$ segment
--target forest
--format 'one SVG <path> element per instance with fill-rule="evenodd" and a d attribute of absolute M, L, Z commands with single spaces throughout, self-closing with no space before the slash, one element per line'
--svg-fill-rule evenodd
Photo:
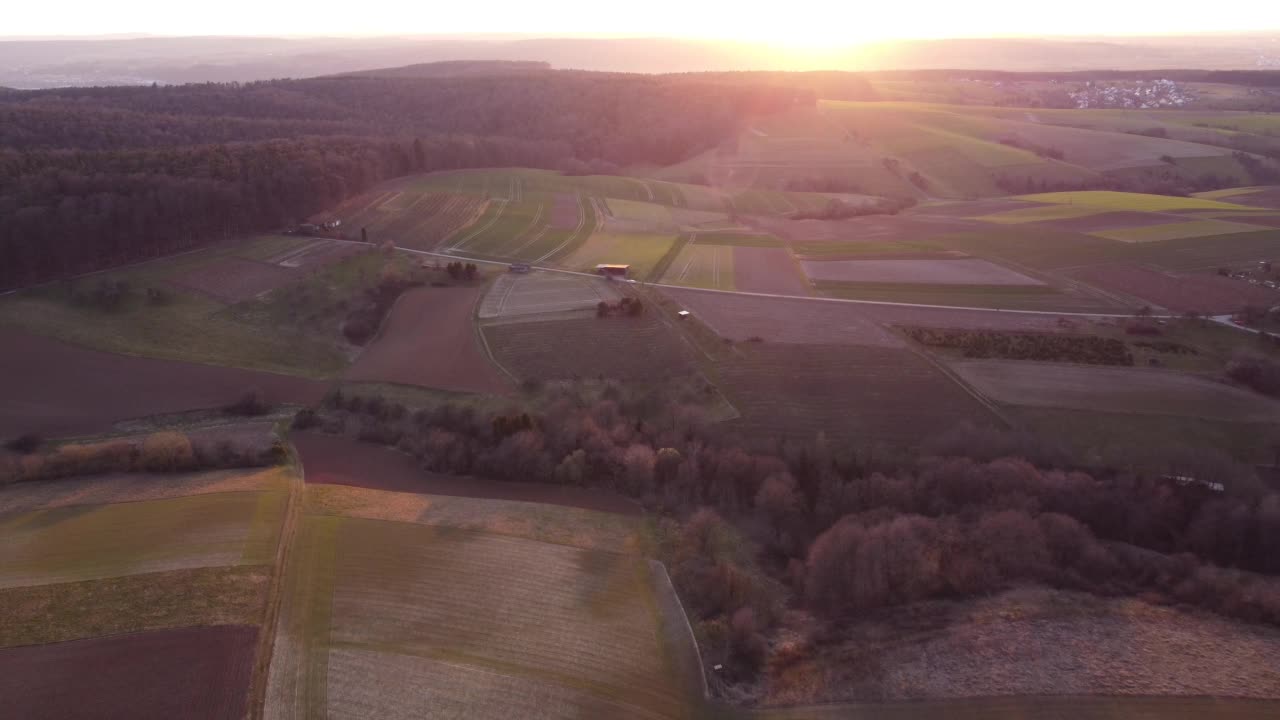
<path fill-rule="evenodd" d="M 151 87 L 73 88 L 0 94 L 0 288 L 8 288 L 174 252 L 217 239 L 283 227 L 359 193 L 381 180 L 412 173 L 465 168 L 512 166 L 561 169 L 584 165 L 607 169 L 636 162 L 674 163 L 732 136 L 746 117 L 815 100 L 811 90 L 745 81 L 564 72 L 534 75 L 427 78 L 338 77 L 264 82 Z"/>

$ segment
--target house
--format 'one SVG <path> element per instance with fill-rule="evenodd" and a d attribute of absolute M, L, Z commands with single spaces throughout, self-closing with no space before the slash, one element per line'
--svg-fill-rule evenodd
<path fill-rule="evenodd" d="M 630 265 L 622 264 L 598 264 L 596 267 L 596 273 L 603 276 L 610 277 L 627 277 L 630 269 Z"/>

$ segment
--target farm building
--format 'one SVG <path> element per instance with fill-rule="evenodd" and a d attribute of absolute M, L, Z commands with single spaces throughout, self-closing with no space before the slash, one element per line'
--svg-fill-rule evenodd
<path fill-rule="evenodd" d="M 596 267 L 596 273 L 603 276 L 610 277 L 627 277 L 630 270 L 630 265 L 622 264 L 598 264 Z"/>

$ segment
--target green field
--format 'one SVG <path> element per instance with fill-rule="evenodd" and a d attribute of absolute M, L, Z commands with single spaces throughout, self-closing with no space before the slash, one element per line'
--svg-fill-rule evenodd
<path fill-rule="evenodd" d="M 1017 224 L 1084 217 L 1099 214 L 1106 211 L 1101 208 L 1088 205 L 1047 205 L 1036 207 L 1025 208 L 976 217 L 972 219 L 999 224 Z"/>
<path fill-rule="evenodd" d="M 624 234 L 606 232 L 593 234 L 583 245 L 562 260 L 561 264 L 576 270 L 593 271 L 597 264 L 630 264 L 632 277 L 646 278 L 676 242 L 676 235 L 668 235 L 628 233 Z"/>
<path fill-rule="evenodd" d="M 734 289 L 734 255 L 732 245 L 704 244 L 699 240 L 694 240 L 680 251 L 661 278 L 662 283 L 667 284 L 714 289 L 730 290 Z"/>
<path fill-rule="evenodd" d="M 1193 210 L 1226 210 L 1242 212 L 1260 212 L 1258 208 L 1195 197 L 1180 197 L 1108 191 L 1079 191 L 1046 193 L 1022 196 L 1017 199 L 1035 202 L 1056 204 L 1079 205 L 1117 211 L 1162 212 Z"/>
<path fill-rule="evenodd" d="M 1140 227 L 1116 229 L 1089 233 L 1097 237 L 1129 243 L 1143 243 L 1213 236 L 1217 237 L 1239 233 L 1266 231 L 1265 227 L 1212 219 L 1207 219 Z"/>

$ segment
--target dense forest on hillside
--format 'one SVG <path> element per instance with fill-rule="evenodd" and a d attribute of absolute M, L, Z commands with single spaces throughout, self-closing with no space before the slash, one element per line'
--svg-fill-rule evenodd
<path fill-rule="evenodd" d="M 341 77 L 245 84 L 86 88 L 7 93 L 0 97 L 0 287 L 9 287 L 183 249 L 208 240 L 286 225 L 360 192 L 381 180 L 409 173 L 462 168 L 512 166 L 556 169 L 592 163 L 602 169 L 638 162 L 674 163 L 732 137 L 746 117 L 815 101 L 812 91 L 762 83 L 569 72 L 526 77 L 370 78 Z"/>

